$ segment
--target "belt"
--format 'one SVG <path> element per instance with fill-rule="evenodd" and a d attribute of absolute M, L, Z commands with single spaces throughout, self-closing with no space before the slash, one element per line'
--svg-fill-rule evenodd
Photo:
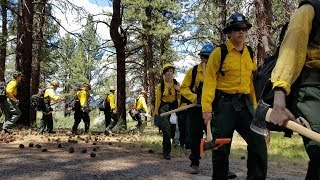
<path fill-rule="evenodd" d="M 222 91 L 217 89 L 216 92 L 216 97 L 223 98 L 232 98 L 237 97 L 239 99 L 246 97 L 248 94 L 244 94 L 240 93 L 232 94 L 226 93 Z"/>

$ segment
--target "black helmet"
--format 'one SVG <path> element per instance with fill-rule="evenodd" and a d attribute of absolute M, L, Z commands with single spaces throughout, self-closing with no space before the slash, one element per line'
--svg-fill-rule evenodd
<path fill-rule="evenodd" d="M 244 15 L 239 13 L 235 13 L 233 14 L 227 19 L 225 29 L 224 27 L 223 31 L 226 35 L 229 31 L 231 31 L 233 27 L 238 26 L 245 25 L 246 28 L 249 29 L 252 27 L 252 23 L 251 25 L 246 19 Z"/>

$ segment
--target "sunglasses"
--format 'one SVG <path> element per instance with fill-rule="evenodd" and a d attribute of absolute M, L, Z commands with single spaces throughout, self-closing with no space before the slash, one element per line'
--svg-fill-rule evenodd
<path fill-rule="evenodd" d="M 172 95 L 171 89 L 170 87 L 168 93 L 169 91 L 169 95 Z"/>
<path fill-rule="evenodd" d="M 235 31 L 240 31 L 247 32 L 248 28 L 246 27 L 233 27 L 232 30 Z"/>

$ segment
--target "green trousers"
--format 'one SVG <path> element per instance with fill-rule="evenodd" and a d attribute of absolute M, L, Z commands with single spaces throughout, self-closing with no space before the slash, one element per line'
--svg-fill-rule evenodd
<path fill-rule="evenodd" d="M 320 110 L 319 112 L 320 104 L 320 86 L 315 87 L 305 87 L 293 89 L 291 93 L 291 98 L 292 102 L 290 102 L 291 106 L 289 108 L 293 114 L 297 117 L 301 116 L 305 118 L 309 123 L 313 131 L 320 133 Z M 310 160 L 309 163 L 306 178 L 308 180 L 320 179 L 320 144 L 303 136 L 302 136 L 305 148 Z"/>
<path fill-rule="evenodd" d="M 171 139 L 172 133 L 170 120 L 170 116 L 165 116 L 161 118 L 160 124 L 160 128 L 162 132 L 163 136 L 163 142 L 162 140 L 163 150 L 163 156 L 170 155 L 171 151 Z M 160 106 L 159 110 L 159 114 L 166 112 L 168 112 L 170 109 L 170 105 L 168 104 L 164 104 Z"/>
<path fill-rule="evenodd" d="M 266 143 L 264 137 L 254 132 L 250 129 L 250 125 L 253 119 L 252 115 L 254 110 L 253 105 L 248 95 L 235 94 L 235 95 L 223 93 L 216 94 L 216 98 L 213 104 L 213 113 L 214 111 L 211 127 L 212 125 L 213 138 L 232 138 L 235 129 L 247 143 L 247 149 L 248 153 L 247 164 L 248 171 L 247 172 L 247 179 L 258 180 L 262 179 L 266 179 L 267 171 L 267 150 Z M 213 169 L 213 179 L 223 180 L 228 179 L 229 163 L 229 157 L 231 144 L 228 144 L 221 147 L 217 150 L 213 151 L 212 157 Z"/>
<path fill-rule="evenodd" d="M 201 107 L 194 107 L 189 109 L 187 114 L 188 122 L 190 123 L 190 127 L 189 129 L 190 133 L 191 145 L 191 154 L 189 157 L 189 158 L 191 161 L 191 166 L 199 166 L 201 157 L 200 156 L 200 144 L 202 137 L 203 139 L 203 135 L 205 128 L 204 121 L 202 117 L 202 111 Z"/>
<path fill-rule="evenodd" d="M 5 103 L 4 101 L 4 106 L 3 108 L 5 116 L 5 120 L 3 124 L 3 129 L 9 130 L 15 123 L 17 121 L 21 114 L 21 112 L 17 104 L 10 99 L 8 98 L 7 97 Z"/>
<path fill-rule="evenodd" d="M 40 125 L 38 126 L 40 126 L 38 131 L 39 133 L 43 133 L 45 130 L 46 128 L 48 133 L 52 133 L 53 131 L 53 118 L 52 114 L 47 115 L 45 114 L 44 113 L 40 121 Z"/>
<path fill-rule="evenodd" d="M 137 118 L 137 123 L 136 127 L 139 132 L 139 133 L 143 133 L 144 130 L 147 125 L 145 113 L 141 110 L 139 110 L 139 116 Z"/>

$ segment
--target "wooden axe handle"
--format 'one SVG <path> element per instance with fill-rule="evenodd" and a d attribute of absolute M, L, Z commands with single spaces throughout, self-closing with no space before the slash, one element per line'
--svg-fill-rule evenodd
<path fill-rule="evenodd" d="M 320 143 L 320 134 L 305 127 L 293 121 L 289 120 L 285 126 L 285 127 L 294 131 L 302 135 Z M 271 115 L 272 108 L 269 108 L 266 115 L 266 121 L 270 122 L 270 113 Z"/>
<path fill-rule="evenodd" d="M 209 121 L 206 126 L 207 133 L 206 131 L 207 135 L 206 133 L 206 139 L 207 141 L 211 141 L 212 139 L 211 125 L 211 124 Z"/>
<path fill-rule="evenodd" d="M 190 104 L 185 106 L 184 106 L 170 111 L 162 113 L 159 115 L 162 117 L 169 115 L 173 113 L 182 111 L 187 109 L 193 107 L 197 106 L 197 104 Z"/>

